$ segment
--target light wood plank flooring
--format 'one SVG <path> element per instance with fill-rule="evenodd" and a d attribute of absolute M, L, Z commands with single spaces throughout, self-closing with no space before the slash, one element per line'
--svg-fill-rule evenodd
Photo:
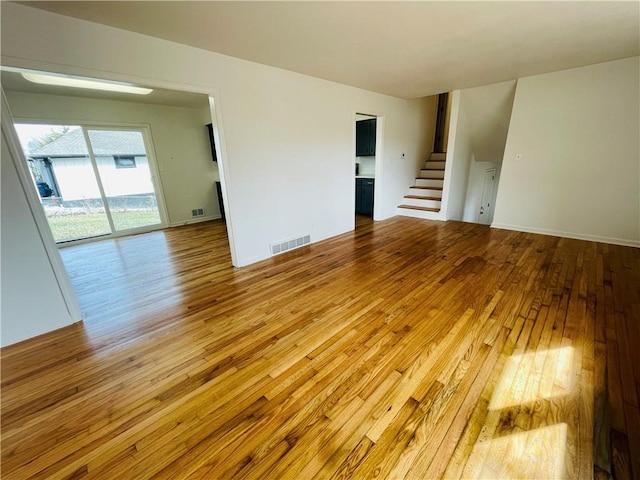
<path fill-rule="evenodd" d="M 376 223 L 358 218 L 358 230 L 243 269 L 231 268 L 224 225 L 218 221 L 63 249 L 62 253 L 87 321 L 2 349 L 2 477 L 9 479 L 48 478 L 162 479 L 461 478 L 640 478 L 640 253 L 638 249 L 492 229 L 485 226 L 399 217 Z"/>

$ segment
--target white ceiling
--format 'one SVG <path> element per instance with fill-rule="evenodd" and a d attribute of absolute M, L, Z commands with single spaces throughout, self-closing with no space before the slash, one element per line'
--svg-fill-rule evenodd
<path fill-rule="evenodd" d="M 531 75 L 640 55 L 640 5 L 639 1 L 543 2 L 351 2 L 313 1 L 309 2 L 115 1 L 38 1 L 25 3 L 31 6 L 297 72 L 399 97 L 414 98 L 451 90 L 489 84 Z"/>

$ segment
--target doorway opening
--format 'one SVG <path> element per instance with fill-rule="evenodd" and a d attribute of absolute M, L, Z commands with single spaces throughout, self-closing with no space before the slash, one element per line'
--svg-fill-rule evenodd
<path fill-rule="evenodd" d="M 29 170 L 54 239 L 58 244 L 99 237 L 114 236 L 145 232 L 166 226 L 166 217 L 155 162 L 151 155 L 144 129 L 90 127 L 78 125 L 60 125 L 15 123 L 15 127 L 23 149 Z"/>
<path fill-rule="evenodd" d="M 231 231 L 227 228 L 231 219 L 221 220 L 215 182 L 221 182 L 226 195 L 222 166 L 224 157 L 213 95 L 151 87 L 152 94 L 141 96 L 30 83 L 23 78 L 24 70 L 2 67 L 3 109 L 8 106 L 2 129 L 9 133 L 19 179 L 36 226 L 49 253 L 55 274 L 65 286 L 64 296 L 72 304 L 79 304 L 83 319 L 92 323 L 109 308 L 122 308 L 122 322 L 135 323 L 143 318 L 136 311 L 155 295 L 162 299 L 172 278 L 171 259 L 163 249 L 166 244 L 172 248 L 171 239 L 180 237 L 180 230 L 164 231 L 163 227 L 178 227 L 193 223 L 188 232 L 201 231 L 202 235 L 194 235 L 191 251 L 206 252 L 207 258 L 219 268 L 231 268 L 233 263 Z M 161 277 L 167 281 L 160 291 L 153 291 L 148 279 Z M 108 276 L 128 278 L 126 285 L 108 280 Z M 80 277 L 95 271 L 95 278 L 83 284 Z M 216 251 L 212 253 L 211 238 L 215 240 Z"/>
<path fill-rule="evenodd" d="M 376 191 L 375 186 L 377 173 L 380 169 L 380 161 L 382 149 L 382 119 L 379 115 L 356 113 L 355 118 L 355 229 L 371 224 L 375 216 L 376 202 Z"/>

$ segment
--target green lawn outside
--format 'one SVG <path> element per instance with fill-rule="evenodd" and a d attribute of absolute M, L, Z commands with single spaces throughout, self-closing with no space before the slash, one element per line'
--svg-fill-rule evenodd
<path fill-rule="evenodd" d="M 110 233 L 109 223 L 105 214 L 91 213 L 93 214 L 80 214 L 49 216 L 48 221 L 56 242 L 66 241 L 102 235 Z M 160 223 L 159 212 L 139 211 L 129 211 L 127 212 L 112 212 L 114 223 L 118 230 L 123 230 L 141 227 Z"/>

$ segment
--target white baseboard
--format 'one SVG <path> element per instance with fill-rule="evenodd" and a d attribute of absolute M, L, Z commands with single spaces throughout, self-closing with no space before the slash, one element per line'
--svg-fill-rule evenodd
<path fill-rule="evenodd" d="M 494 228 L 501 229 L 553 236 L 581 240 L 592 241 L 602 243 L 640 248 L 640 240 L 618 239 L 620 238 L 607 237 L 595 235 L 570 232 L 552 230 L 516 225 L 492 223 L 490 227 Z"/>
<path fill-rule="evenodd" d="M 311 243 L 312 244 L 322 241 L 348 233 L 355 231 L 355 224 L 353 229 L 338 229 L 315 234 L 313 235 Z"/>
<path fill-rule="evenodd" d="M 208 221 L 214 220 L 222 218 L 220 214 L 216 216 L 204 216 L 191 219 L 184 221 L 176 222 L 172 222 L 169 227 L 176 227 Z"/>
<path fill-rule="evenodd" d="M 307 245 L 307 247 L 316 243 L 333 238 L 340 235 L 355 231 L 352 229 L 348 229 L 346 230 L 337 230 L 318 233 L 311 235 L 311 243 Z M 237 267 L 243 267 L 247 266 L 269 259 L 273 258 L 270 252 L 265 252 L 267 253 L 251 257 L 238 259 Z"/>
<path fill-rule="evenodd" d="M 239 259 L 237 264 L 236 267 L 240 268 L 248 266 L 257 263 L 261 261 L 267 260 L 272 258 L 272 255 L 268 254 L 269 255 L 261 255 L 243 259 Z"/>

